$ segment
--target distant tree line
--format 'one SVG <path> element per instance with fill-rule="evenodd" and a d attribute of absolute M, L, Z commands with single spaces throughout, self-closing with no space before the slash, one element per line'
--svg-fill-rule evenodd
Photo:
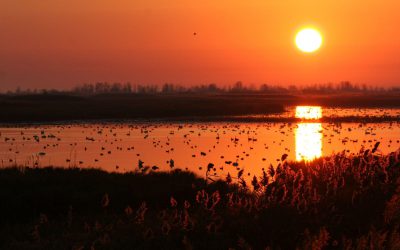
<path fill-rule="evenodd" d="M 339 83 L 313 84 L 315 85 L 299 86 L 293 85 L 285 86 L 266 84 L 262 84 L 257 87 L 254 85 L 246 85 L 239 81 L 232 85 L 226 86 L 219 86 L 214 83 L 191 86 L 178 85 L 171 83 L 166 83 L 162 85 L 146 85 L 126 83 L 109 83 L 105 82 L 89 83 L 82 84 L 75 87 L 70 90 L 44 89 L 24 89 L 18 88 L 13 91 L 9 91 L 4 94 L 15 95 L 44 94 L 63 94 L 86 95 L 117 94 L 168 94 L 191 93 L 249 93 L 272 94 L 323 94 L 346 93 L 400 93 L 400 87 L 385 87 L 372 86 L 364 84 L 354 84 L 348 81 L 344 81 Z"/>

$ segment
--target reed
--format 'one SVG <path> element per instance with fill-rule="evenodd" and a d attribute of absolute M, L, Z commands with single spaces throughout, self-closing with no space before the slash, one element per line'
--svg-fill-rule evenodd
<path fill-rule="evenodd" d="M 92 169 L 26 168 L 9 168 L 0 170 L 0 222 L 0 248 L 27 249 L 110 249 L 131 248 L 152 249 L 156 248 L 179 249 L 390 249 L 400 249 L 399 229 L 400 221 L 400 149 L 387 155 L 379 154 L 378 145 L 372 150 L 362 150 L 357 154 L 342 153 L 308 162 L 287 162 L 283 157 L 278 166 L 272 167 L 259 176 L 254 176 L 248 186 L 241 176 L 211 182 L 192 173 L 175 169 L 167 173 L 155 171 L 144 173 L 140 171 L 123 174 L 109 173 Z"/>

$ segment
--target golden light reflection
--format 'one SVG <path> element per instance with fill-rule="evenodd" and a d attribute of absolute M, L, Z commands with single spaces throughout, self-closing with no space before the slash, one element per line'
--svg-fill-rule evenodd
<path fill-rule="evenodd" d="M 296 161 L 310 161 L 314 159 L 318 158 L 322 156 L 322 123 L 299 123 L 297 128 L 295 131 L 296 155 Z M 296 106 L 295 117 L 297 118 L 311 120 L 320 119 L 322 116 L 322 108 L 319 106 Z"/>
<path fill-rule="evenodd" d="M 314 159 L 318 158 L 322 156 L 322 127 L 321 123 L 299 123 L 297 128 L 295 131 L 296 155 L 296 161 L 310 161 Z"/>
<path fill-rule="evenodd" d="M 307 119 L 320 119 L 322 116 L 322 108 L 319 106 L 298 106 L 296 107 L 295 116 L 296 118 Z"/>

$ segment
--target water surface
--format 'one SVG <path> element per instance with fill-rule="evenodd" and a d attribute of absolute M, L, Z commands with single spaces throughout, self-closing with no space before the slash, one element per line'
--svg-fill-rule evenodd
<path fill-rule="evenodd" d="M 148 167 L 157 171 L 175 168 L 186 169 L 204 176 L 209 163 L 213 164 L 211 175 L 223 177 L 229 173 L 234 176 L 240 170 L 244 169 L 245 174 L 251 176 L 261 174 L 262 169 L 271 165 L 276 166 L 281 160 L 282 154 L 288 154 L 287 160 L 294 161 L 309 160 L 339 152 L 356 153 L 362 148 L 371 148 L 380 141 L 379 152 L 384 154 L 400 149 L 400 126 L 399 122 L 365 124 L 361 123 L 319 123 L 318 119 L 326 115 L 338 115 L 342 113 L 364 115 L 379 114 L 379 108 L 362 112 L 355 110 L 326 110 L 319 107 L 300 107 L 291 110 L 291 115 L 300 119 L 295 123 L 245 123 L 223 122 L 191 123 L 167 123 L 163 122 L 76 124 L 21 126 L 9 126 L 0 128 L 0 161 L 2 167 L 17 165 L 27 166 L 95 167 L 110 171 L 126 172 L 136 170 L 141 160 L 143 167 Z M 399 110 L 383 110 L 381 114 L 397 115 Z"/>

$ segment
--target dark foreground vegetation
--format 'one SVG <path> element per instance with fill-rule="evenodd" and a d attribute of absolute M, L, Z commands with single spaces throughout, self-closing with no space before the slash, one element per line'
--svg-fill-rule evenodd
<path fill-rule="evenodd" d="M 225 180 L 208 183 L 190 173 L 176 170 L 169 173 L 143 173 L 139 171 L 125 174 L 108 173 L 97 170 L 42 168 L 12 168 L 0 170 L 0 249 L 7 249 L 229 249 L 400 249 L 400 150 L 385 156 L 378 154 L 377 146 L 372 150 L 365 150 L 356 155 L 337 154 L 329 158 L 318 159 L 310 163 L 294 163 L 283 160 L 278 166 L 265 169 L 263 176 L 253 178 L 250 184 L 243 180 L 243 171 Z"/>

